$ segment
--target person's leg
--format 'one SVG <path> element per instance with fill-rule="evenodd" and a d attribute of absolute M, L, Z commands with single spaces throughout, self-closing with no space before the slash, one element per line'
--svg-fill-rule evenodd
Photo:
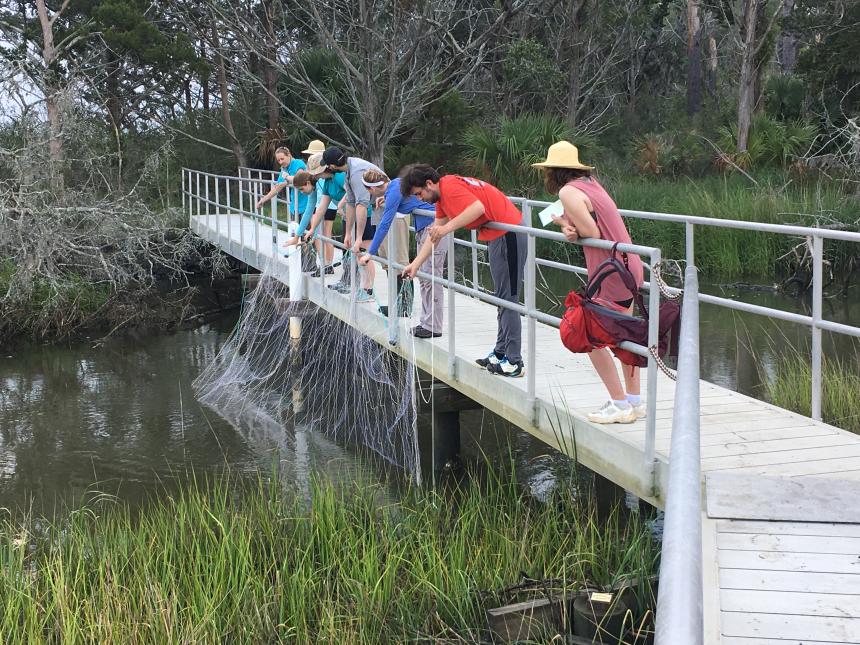
<path fill-rule="evenodd" d="M 588 353 L 588 357 L 608 391 L 610 398 L 615 401 L 623 401 L 625 398 L 625 393 L 618 375 L 613 357 L 609 349 L 603 348 Z"/>
<path fill-rule="evenodd" d="M 324 244 L 325 260 L 325 265 L 327 266 L 333 263 L 334 248 L 333 244 L 327 242 Z M 330 219 L 326 218 L 323 223 L 323 230 L 325 237 L 331 239 L 333 228 L 334 218 Z"/>
<path fill-rule="evenodd" d="M 510 273 L 507 266 L 507 249 L 504 236 L 488 242 L 488 255 L 490 271 L 494 286 L 494 296 L 501 298 L 506 298 L 510 291 Z M 503 309 L 499 307 L 497 311 L 497 336 L 494 351 L 497 357 L 505 356 L 507 345 L 507 328 L 504 324 L 502 317 Z"/>
<path fill-rule="evenodd" d="M 518 304 L 522 290 L 526 245 L 525 235 L 510 233 L 488 243 L 490 268 L 494 283 L 494 293 L 497 297 Z M 498 354 L 503 352 L 511 365 L 522 362 L 521 347 L 521 321 L 519 312 L 499 307 L 497 343 L 495 350 Z"/>
<path fill-rule="evenodd" d="M 419 278 L 419 287 L 421 299 L 421 309 L 419 319 L 420 326 L 434 333 L 442 333 L 443 316 L 442 287 L 425 278 Z M 419 268 L 420 271 L 434 276 L 443 276 L 444 261 L 447 254 L 448 240 L 442 240 L 439 244 L 435 245 L 431 254 L 422 264 Z M 429 226 L 416 233 L 416 246 L 419 250 L 429 236 L 430 227 Z"/>

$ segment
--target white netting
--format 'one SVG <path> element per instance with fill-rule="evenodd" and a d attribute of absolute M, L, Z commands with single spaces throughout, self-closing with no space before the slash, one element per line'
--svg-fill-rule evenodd
<path fill-rule="evenodd" d="M 247 295 L 237 327 L 216 358 L 195 381 L 194 386 L 199 400 L 233 423 L 260 416 L 268 417 L 286 426 L 302 423 L 339 442 L 367 448 L 389 462 L 404 469 L 416 478 L 420 478 L 414 393 L 414 371 L 411 365 L 350 326 L 307 302 L 290 302 L 288 288 L 267 270 L 260 277 L 257 287 Z M 296 328 L 297 320 L 302 327 L 299 335 Z"/>

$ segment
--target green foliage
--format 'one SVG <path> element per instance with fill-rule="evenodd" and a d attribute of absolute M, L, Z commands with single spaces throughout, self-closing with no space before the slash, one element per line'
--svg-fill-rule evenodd
<path fill-rule="evenodd" d="M 0 527 L 0 629 L 7 644 L 42 642 L 252 643 L 273 642 L 320 643 L 387 643 L 449 639 L 456 632 L 462 641 L 483 642 L 488 638 L 482 590 L 503 588 L 520 581 L 521 570 L 539 578 L 560 578 L 552 587 L 561 591 L 579 590 L 586 582 L 604 585 L 632 575 L 644 580 L 656 573 L 659 545 L 639 518 L 623 521 L 617 507 L 607 521 L 600 520 L 593 504 L 579 500 L 572 490 L 560 491 L 550 503 L 537 503 L 517 491 L 516 484 L 492 478 L 484 484 L 471 481 L 451 494 L 411 488 L 398 501 L 386 502 L 379 487 L 314 483 L 309 498 L 276 480 L 241 489 L 227 475 L 208 487 L 192 484 L 181 494 L 168 496 L 136 514 L 104 496 L 69 514 L 65 521 L 50 524 L 38 518 L 17 522 L 6 519 Z M 653 594 L 647 587 L 648 608 L 653 609 Z"/>
<path fill-rule="evenodd" d="M 822 366 L 822 412 L 823 420 L 836 426 L 860 434 L 860 412 L 857 405 L 857 394 L 860 390 L 860 373 L 857 369 L 859 355 L 852 359 L 844 360 L 840 358 L 824 358 Z M 809 416 L 811 412 L 811 390 L 812 374 L 808 355 L 801 355 L 798 350 L 782 356 L 772 377 L 765 376 L 765 385 L 768 397 L 775 405 Z"/>
<path fill-rule="evenodd" d="M 724 155 L 730 158 L 739 166 L 744 169 L 764 167 L 785 167 L 793 160 L 808 151 L 816 136 L 818 130 L 815 126 L 800 120 L 785 122 L 761 114 L 754 116 L 750 132 L 747 150 L 742 153 L 734 154 L 729 151 L 737 150 L 737 124 L 721 127 L 718 132 L 718 144 Z"/>
<path fill-rule="evenodd" d="M 516 113 L 525 110 L 542 112 L 554 108 L 553 104 L 560 99 L 564 76 L 558 66 L 548 55 L 546 48 L 533 37 L 515 41 L 509 46 L 501 66 L 505 92 L 511 104 L 508 108 Z"/>
<path fill-rule="evenodd" d="M 667 174 L 672 177 L 699 172 L 706 162 L 706 152 L 703 141 L 695 131 L 650 133 L 634 139 L 633 146 L 633 166 L 640 174 L 654 176 Z"/>
<path fill-rule="evenodd" d="M 769 117 L 782 121 L 798 121 L 804 117 L 804 103 L 807 93 L 807 86 L 798 76 L 784 75 L 779 75 L 768 78 L 765 93 L 765 111 Z"/>
<path fill-rule="evenodd" d="M 395 173 L 406 164 L 418 162 L 427 163 L 447 173 L 457 173 L 465 171 L 461 142 L 464 130 L 474 119 L 474 111 L 459 92 L 451 91 L 430 105 L 414 129 L 398 137 L 386 148 L 385 159 L 385 166 L 391 173 Z"/>
<path fill-rule="evenodd" d="M 560 118 L 546 115 L 526 114 L 515 118 L 501 117 L 490 127 L 474 124 L 464 132 L 465 157 L 470 162 L 475 174 L 492 182 L 502 189 L 515 194 L 532 196 L 540 184 L 540 175 L 530 164 L 543 160 L 550 145 L 561 140 L 570 140 L 579 147 L 581 156 L 587 159 L 588 151 L 593 142 L 591 137 L 584 135 L 575 136 L 567 123 Z"/>

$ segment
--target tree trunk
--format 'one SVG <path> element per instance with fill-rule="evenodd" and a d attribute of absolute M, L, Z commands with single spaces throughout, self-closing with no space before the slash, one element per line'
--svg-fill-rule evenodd
<path fill-rule="evenodd" d="M 778 46 L 778 57 L 781 70 L 783 74 L 788 75 L 793 73 L 796 65 L 798 46 L 798 42 L 796 34 L 790 29 L 783 29 L 780 35 Z M 784 24 L 792 12 L 796 3 L 795 0 L 786 0 L 781 11 L 781 17 Z"/>
<path fill-rule="evenodd" d="M 46 68 L 44 78 L 43 89 L 45 97 L 47 115 L 49 126 L 49 158 L 51 167 L 50 172 L 52 181 L 61 191 L 63 187 L 63 168 L 64 154 L 62 138 L 62 121 L 59 106 L 60 87 L 56 77 L 57 73 L 55 66 L 57 55 L 53 34 L 53 25 L 59 13 L 55 14 L 52 19 L 48 15 L 45 0 L 36 0 L 37 11 L 43 37 L 43 60 Z"/>
<path fill-rule="evenodd" d="M 268 121 L 268 128 L 273 130 L 277 128 L 279 123 L 279 104 L 277 98 L 277 72 L 273 65 L 267 61 L 263 61 L 264 80 L 266 91 L 266 98 Z M 271 0 L 267 0 L 263 5 L 265 16 L 265 27 L 270 43 L 276 43 L 274 28 L 273 13 L 274 9 Z"/>
<path fill-rule="evenodd" d="M 708 49 L 707 82 L 707 86 L 709 94 L 713 99 L 717 99 L 717 75 L 718 65 L 717 44 L 716 39 L 712 33 L 708 37 Z"/>
<path fill-rule="evenodd" d="M 756 55 L 756 31 L 758 16 L 759 0 L 744 0 L 743 28 L 741 34 L 743 42 L 738 95 L 738 117 L 737 152 L 745 152 L 748 147 L 749 134 L 754 106 L 756 73 L 755 67 Z"/>
<path fill-rule="evenodd" d="M 235 133 L 229 108 L 229 92 L 226 69 L 226 63 L 221 53 L 220 40 L 217 29 L 217 26 L 213 18 L 211 26 L 213 41 L 215 52 L 218 84 L 220 92 L 221 102 L 222 121 L 225 129 L 231 142 L 231 145 L 239 167 L 248 167 L 247 159 L 239 141 Z"/>
<path fill-rule="evenodd" d="M 582 79 L 581 74 L 582 45 L 581 41 L 582 35 L 582 28 L 587 0 L 570 0 L 569 51 L 570 55 L 567 63 L 570 67 L 568 77 L 568 122 L 571 128 L 576 127 L 580 108 Z"/>
<path fill-rule="evenodd" d="M 108 50 L 106 63 L 107 75 L 106 89 L 107 97 L 106 105 L 108 114 L 108 124 L 111 138 L 115 140 L 117 151 L 116 186 L 118 191 L 123 191 L 123 178 L 122 174 L 123 160 L 123 154 L 121 130 L 123 117 L 122 107 L 119 96 L 119 89 L 120 61 Z"/>
<path fill-rule="evenodd" d="M 700 0 L 688 0 L 687 7 L 687 112 L 689 117 L 699 112 L 702 101 L 702 35 L 700 13 Z"/>

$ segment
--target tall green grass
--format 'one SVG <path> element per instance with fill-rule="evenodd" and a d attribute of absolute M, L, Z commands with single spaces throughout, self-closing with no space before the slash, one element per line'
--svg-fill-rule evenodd
<path fill-rule="evenodd" d="M 641 521 L 625 522 L 617 511 L 603 522 L 592 504 L 578 500 L 572 491 L 561 492 L 549 503 L 538 503 L 523 495 L 516 485 L 491 478 L 488 482 L 465 484 L 452 495 L 412 489 L 395 503 L 385 503 L 379 487 L 342 487 L 316 482 L 310 504 L 275 481 L 263 482 L 237 493 L 235 482 L 196 485 L 136 513 L 104 496 L 69 514 L 63 522 L 5 519 L 0 536 L 0 630 L 6 643 L 79 642 L 149 643 L 214 642 L 374 643 L 445 639 L 473 642 L 488 638 L 481 592 L 518 583 L 521 570 L 535 577 L 562 578 L 564 588 L 577 589 L 587 582 L 607 585 L 627 574 L 642 577 L 655 573 L 658 547 Z"/>
<path fill-rule="evenodd" d="M 847 195 L 834 184 L 822 182 L 791 183 L 788 177 L 777 175 L 761 180 L 758 186 L 739 176 L 667 179 L 642 177 L 621 173 L 612 173 L 600 178 L 620 208 L 756 222 L 810 226 L 837 225 L 857 231 L 860 205 L 856 196 Z M 791 269 L 789 260 L 777 260 L 803 240 L 795 237 L 751 231 L 699 226 L 695 230 L 696 263 L 705 274 L 726 279 L 754 276 L 760 278 L 785 276 Z M 684 259 L 684 225 L 629 218 L 626 222 L 634 243 L 661 247 L 664 258 Z M 857 244 L 825 242 L 825 254 L 837 271 L 860 252 Z M 544 253 L 554 254 L 563 253 L 553 244 L 538 244 Z"/>
<path fill-rule="evenodd" d="M 822 365 L 822 414 L 823 420 L 836 426 L 860 434 L 860 413 L 857 402 L 860 391 L 860 372 L 857 368 L 859 355 L 852 360 L 843 360 L 839 358 L 824 358 Z M 773 378 L 764 380 L 769 399 L 776 405 L 809 416 L 811 412 L 811 387 L 812 377 L 809 359 L 798 352 L 791 352 L 781 358 Z"/>

